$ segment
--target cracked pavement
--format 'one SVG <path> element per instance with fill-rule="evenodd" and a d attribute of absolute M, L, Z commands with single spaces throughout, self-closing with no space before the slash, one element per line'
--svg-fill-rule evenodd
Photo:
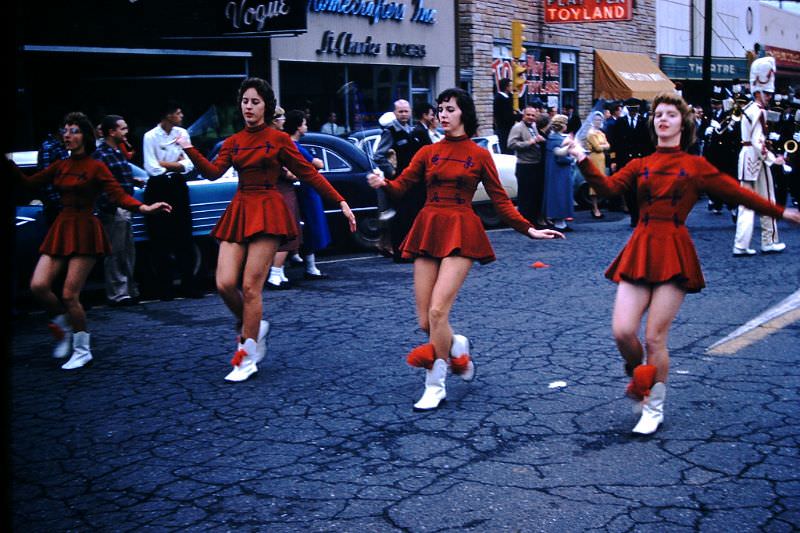
<path fill-rule="evenodd" d="M 95 362 L 85 369 L 65 373 L 51 356 L 42 313 L 14 323 L 12 362 L 12 407 L 13 525 L 19 531 L 421 531 L 791 531 L 800 528 L 800 438 L 796 322 L 733 355 L 709 356 L 708 346 L 798 289 L 800 230 L 780 224 L 787 253 L 742 259 L 730 256 L 734 230 L 729 218 L 712 216 L 699 203 L 688 221 L 709 285 L 700 295 L 688 295 L 669 339 L 672 362 L 663 427 L 646 439 L 629 434 L 636 420 L 623 393 L 626 382 L 609 327 L 615 286 L 601 275 L 629 235 L 629 228 L 618 212 L 597 223 L 580 211 L 566 242 L 530 241 L 510 230 L 490 232 L 499 261 L 472 269 L 450 319 L 456 331 L 470 337 L 479 373 L 471 384 L 449 376 L 447 404 L 436 412 L 416 415 L 411 408 L 423 390 L 423 373 L 404 364 L 407 351 L 425 340 L 414 318 L 411 267 L 376 258 L 322 265 L 333 280 L 302 283 L 302 289 L 265 293 L 266 316 L 272 324 L 267 357 L 251 380 L 236 385 L 223 381 L 234 346 L 233 321 L 216 293 L 199 300 L 148 303 L 134 308 L 94 308 L 88 311 Z M 537 259 L 552 266 L 543 270 L 529 267 Z"/>

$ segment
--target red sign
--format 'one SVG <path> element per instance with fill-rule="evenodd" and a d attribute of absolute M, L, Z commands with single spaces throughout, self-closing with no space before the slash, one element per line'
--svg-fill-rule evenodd
<path fill-rule="evenodd" d="M 779 68 L 783 67 L 794 68 L 800 68 L 800 52 L 792 50 L 770 46 L 764 46 L 767 53 L 775 58 L 777 67 Z"/>
<path fill-rule="evenodd" d="M 623 21 L 632 19 L 632 0 L 544 0 L 544 12 L 545 22 L 550 24 L 563 23 L 602 22 L 611 21 Z"/>

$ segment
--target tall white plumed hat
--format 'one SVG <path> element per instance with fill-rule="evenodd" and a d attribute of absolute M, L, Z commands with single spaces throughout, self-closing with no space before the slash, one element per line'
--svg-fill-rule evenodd
<path fill-rule="evenodd" d="M 774 57 L 766 56 L 754 60 L 750 68 L 750 92 L 753 94 L 758 91 L 774 93 L 775 89 L 775 83 L 776 65 Z"/>

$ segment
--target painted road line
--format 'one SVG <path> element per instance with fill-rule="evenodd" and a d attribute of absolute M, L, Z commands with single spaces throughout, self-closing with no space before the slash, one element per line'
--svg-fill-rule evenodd
<path fill-rule="evenodd" d="M 799 320 L 800 320 L 800 289 L 787 298 L 737 329 L 729 335 L 713 344 L 707 350 L 707 354 L 720 355 L 732 354 Z"/>

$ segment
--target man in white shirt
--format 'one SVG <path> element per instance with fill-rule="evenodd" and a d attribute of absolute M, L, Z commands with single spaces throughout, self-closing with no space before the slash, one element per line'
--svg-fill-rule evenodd
<path fill-rule="evenodd" d="M 172 259 L 174 255 L 181 281 L 181 292 L 184 297 L 203 297 L 193 272 L 195 261 L 192 240 L 192 226 L 188 187 L 186 183 L 186 174 L 195 168 L 176 141 L 180 137 L 190 138 L 188 133 L 182 126 L 184 116 L 180 105 L 175 102 L 168 102 L 158 125 L 144 135 L 143 144 L 144 167 L 149 176 L 144 195 L 145 203 L 164 201 L 172 205 L 172 213 L 168 215 L 147 217 L 145 221 L 151 244 L 153 264 L 158 265 L 155 273 L 158 296 L 163 300 L 174 299 Z"/>

